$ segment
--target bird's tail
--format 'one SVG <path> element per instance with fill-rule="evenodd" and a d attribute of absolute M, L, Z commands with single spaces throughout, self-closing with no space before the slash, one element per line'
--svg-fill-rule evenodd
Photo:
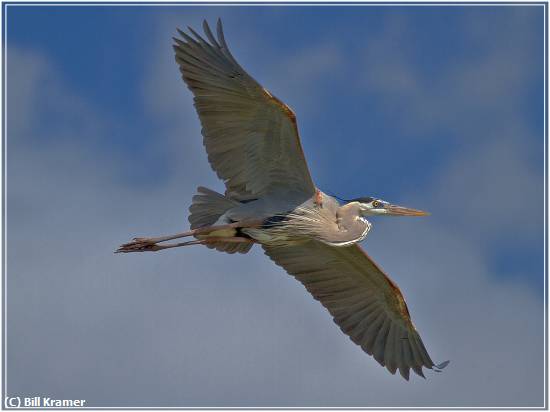
<path fill-rule="evenodd" d="M 222 215 L 232 208 L 239 205 L 240 203 L 210 189 L 203 187 L 197 187 L 198 193 L 193 196 L 192 203 L 189 209 L 190 214 L 188 218 L 192 229 L 196 229 L 202 227 L 214 225 Z M 210 243 L 205 246 L 221 251 L 229 253 L 247 253 L 253 245 L 250 243 L 233 243 L 220 241 L 215 243 Z M 219 234 L 212 233 L 213 236 L 219 236 Z M 232 236 L 229 232 L 227 235 Z"/>

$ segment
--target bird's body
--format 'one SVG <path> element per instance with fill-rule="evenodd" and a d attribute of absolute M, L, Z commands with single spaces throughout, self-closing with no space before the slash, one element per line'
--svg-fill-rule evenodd
<path fill-rule="evenodd" d="M 215 38 L 207 23 L 203 25 L 208 41 L 189 28 L 194 38 L 179 30 L 182 39 L 174 39 L 176 58 L 184 81 L 195 96 L 194 101 L 202 126 L 202 132 L 209 161 L 226 188 L 224 195 L 200 186 L 193 198 L 189 217 L 191 230 L 176 235 L 153 238 L 137 238 L 116 250 L 122 253 L 152 251 L 197 244 L 229 253 L 247 253 L 255 243 L 260 245 L 271 259 L 301 282 L 306 288 L 330 313 L 343 332 L 393 374 L 398 370 L 408 381 L 410 368 L 423 377 L 422 367 L 438 371 L 448 363 L 437 365 L 430 358 L 410 317 L 406 303 L 398 287 L 370 258 L 358 245 L 368 234 L 371 227 L 368 216 L 387 215 L 424 216 L 426 212 L 394 205 L 376 198 L 364 197 L 340 203 L 336 198 L 319 191 L 311 178 L 300 142 L 296 117 L 293 111 L 248 75 L 231 54 L 225 41 L 220 20 Z M 192 235 L 196 240 L 169 244 L 164 242 Z"/>
<path fill-rule="evenodd" d="M 345 246 L 362 241 L 367 235 L 371 227 L 370 223 L 356 212 L 359 206 L 357 202 L 342 205 L 333 197 L 319 191 L 311 198 L 289 210 L 282 210 L 267 217 L 259 227 L 243 228 L 241 232 L 263 244 L 274 246 L 292 243 L 298 243 L 313 239 L 334 246 Z M 229 211 L 228 216 L 237 215 L 241 213 L 237 207 L 235 211 Z"/>

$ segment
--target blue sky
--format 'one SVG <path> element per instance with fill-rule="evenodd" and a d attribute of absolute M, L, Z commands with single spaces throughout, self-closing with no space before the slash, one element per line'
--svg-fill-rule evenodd
<path fill-rule="evenodd" d="M 503 7 L 379 7 L 249 7 L 7 6 L 8 286 L 8 392 L 84 394 L 96 405 L 396 406 L 539 406 L 542 401 L 543 220 L 543 50 L 544 14 L 541 6 Z M 223 19 L 227 41 L 237 59 L 257 80 L 296 111 L 305 152 L 315 181 L 322 190 L 346 198 L 369 195 L 431 211 L 429 219 L 376 219 L 364 247 L 401 286 L 433 358 L 453 361 L 446 373 L 405 387 L 355 348 L 334 326 L 327 315 L 290 276 L 282 285 L 283 273 L 257 251 L 239 258 L 197 248 L 147 256 L 111 256 L 112 249 L 132 236 L 177 231 L 185 227 L 188 204 L 198 184 L 223 189 L 208 167 L 190 94 L 180 79 L 170 44 L 176 27 L 199 27 L 203 17 L 212 21 Z M 213 338 L 207 320 L 222 322 L 231 336 L 223 349 L 203 342 Z M 82 363 L 81 379 L 69 380 L 59 367 Z M 127 374 L 140 376 L 115 393 L 106 387 L 123 379 Z M 166 383 L 147 397 L 139 389 L 157 381 Z M 356 382 L 367 382 L 374 392 L 357 394 Z M 38 367 L 31 378 L 21 371 L 32 361 Z M 58 335 L 38 338 L 47 326 L 56 328 Z M 88 369 L 111 356 L 119 360 Z M 188 393 L 169 389 L 178 382 Z M 199 324 L 190 314 L 198 312 L 204 318 Z M 254 384 L 255 396 L 242 392 Z M 290 383 L 274 389 L 281 378 Z M 215 367 L 218 378 L 206 372 Z M 267 344 L 261 336 L 275 336 Z M 339 381 L 329 378 L 338 371 Z"/>

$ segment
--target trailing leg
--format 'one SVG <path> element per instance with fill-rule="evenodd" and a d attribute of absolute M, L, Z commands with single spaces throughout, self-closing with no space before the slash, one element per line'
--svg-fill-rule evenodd
<path fill-rule="evenodd" d="M 220 242 L 236 244 L 234 243 L 249 244 L 257 243 L 253 239 L 240 237 L 233 237 L 229 238 L 225 237 L 210 237 L 206 238 L 184 242 L 161 245 L 154 243 L 142 243 L 134 242 L 123 245 L 116 250 L 115 253 L 128 253 L 137 252 L 156 251 L 173 248 L 194 245 L 209 245 L 216 244 Z"/>
<path fill-rule="evenodd" d="M 241 227 L 241 223 L 237 223 L 233 223 L 224 225 L 211 226 L 203 227 L 184 232 L 178 234 L 158 237 L 153 237 L 149 238 L 145 237 L 138 237 L 134 238 L 132 242 L 126 243 L 120 247 L 129 246 L 139 244 L 154 244 L 185 237 L 201 235 L 205 235 L 215 231 L 233 229 Z"/>

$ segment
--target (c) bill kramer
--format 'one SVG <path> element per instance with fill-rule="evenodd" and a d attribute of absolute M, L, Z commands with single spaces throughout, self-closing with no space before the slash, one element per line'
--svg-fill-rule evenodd
<path fill-rule="evenodd" d="M 35 396 L 37 397 L 24 398 L 24 407 L 82 407 L 86 404 L 86 400 L 78 399 L 74 400 L 68 399 L 53 399 L 49 397 L 45 397 Z"/>

